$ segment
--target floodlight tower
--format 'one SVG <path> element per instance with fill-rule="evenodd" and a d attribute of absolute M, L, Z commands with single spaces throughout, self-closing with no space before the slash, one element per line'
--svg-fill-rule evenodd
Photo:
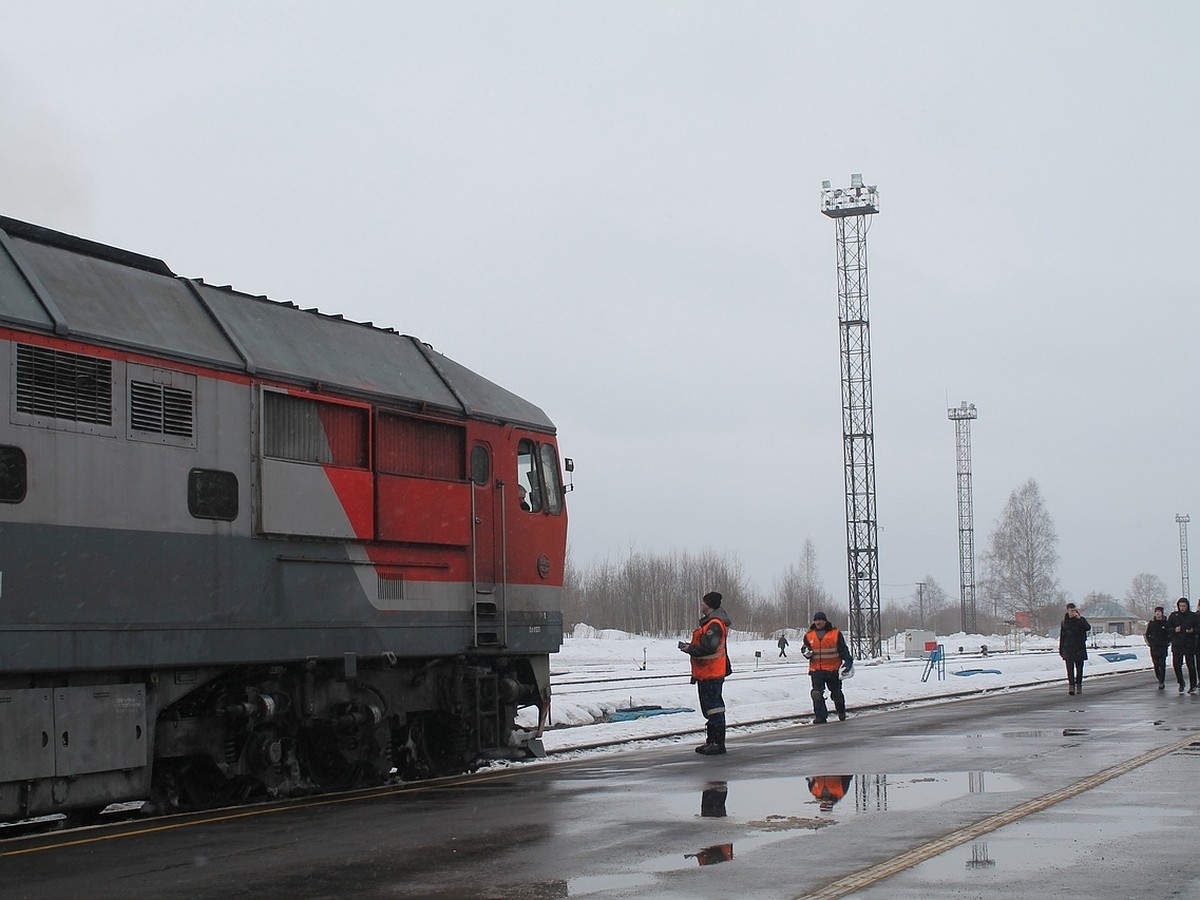
<path fill-rule="evenodd" d="M 832 189 L 829 180 L 822 183 L 821 212 L 835 221 L 836 231 L 841 357 L 844 462 L 849 597 L 849 633 L 855 658 L 878 657 L 881 653 L 880 612 L 871 370 L 866 240 L 870 216 L 878 212 L 878 188 L 864 185 L 861 174 L 853 174 L 850 189 Z"/>
<path fill-rule="evenodd" d="M 1181 559 L 1182 591 L 1181 597 L 1190 598 L 1189 567 L 1187 536 L 1187 525 L 1190 520 L 1189 514 L 1177 514 L 1175 519 L 1179 526 L 1179 539 Z"/>
<path fill-rule="evenodd" d="M 948 408 L 948 418 L 955 422 L 957 455 L 957 476 L 961 626 L 965 633 L 972 634 L 977 632 L 973 512 L 973 496 L 971 462 L 970 422 L 977 418 L 976 406 L 963 401 L 959 408 Z"/>

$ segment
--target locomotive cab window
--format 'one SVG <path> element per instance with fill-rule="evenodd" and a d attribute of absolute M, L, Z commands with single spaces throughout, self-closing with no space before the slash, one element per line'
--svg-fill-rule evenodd
<path fill-rule="evenodd" d="M 189 471 L 188 486 L 188 506 L 190 514 L 195 518 L 234 521 L 238 516 L 238 485 L 237 476 L 232 472 L 196 468 Z"/>
<path fill-rule="evenodd" d="M 563 497 L 556 450 L 551 444 L 539 444 L 523 438 L 518 444 L 517 461 L 517 483 L 521 509 L 533 512 L 544 511 L 553 515 L 561 514 L 563 506 Z"/>
<path fill-rule="evenodd" d="M 0 446 L 0 502 L 13 503 L 19 503 L 23 501 L 26 495 L 27 481 L 27 471 L 25 454 L 20 448 L 12 446 Z"/>

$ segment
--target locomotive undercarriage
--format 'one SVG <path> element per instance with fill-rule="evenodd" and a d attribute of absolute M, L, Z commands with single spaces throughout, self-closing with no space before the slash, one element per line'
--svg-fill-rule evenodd
<path fill-rule="evenodd" d="M 536 658 L 454 658 L 423 661 L 363 660 L 350 656 L 343 660 L 315 660 L 266 666 L 140 673 L 143 684 L 117 686 L 115 676 L 86 690 L 98 696 L 144 689 L 147 732 L 139 752 L 150 755 L 151 764 L 0 782 L 0 822 L 62 812 L 78 818 L 97 813 L 110 803 L 150 798 L 144 808 L 147 813 L 235 804 L 256 798 L 279 798 L 326 790 L 382 783 L 390 777 L 413 779 L 470 771 L 484 758 L 517 758 L 532 755 L 540 746 L 512 726 L 519 707 L 543 704 L 545 673 Z M 21 693 L 62 688 L 29 684 Z M 62 729 L 48 728 L 43 740 Z"/>

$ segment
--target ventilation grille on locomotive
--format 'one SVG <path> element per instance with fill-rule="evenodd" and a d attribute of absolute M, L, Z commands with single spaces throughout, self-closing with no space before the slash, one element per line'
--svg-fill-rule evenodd
<path fill-rule="evenodd" d="M 102 425 L 112 425 L 112 361 L 31 345 L 17 344 L 17 411 L 52 418 Z"/>
<path fill-rule="evenodd" d="M 130 403 L 131 427 L 137 430 L 189 438 L 193 436 L 193 397 L 191 392 L 161 385 L 135 381 L 130 383 Z"/>

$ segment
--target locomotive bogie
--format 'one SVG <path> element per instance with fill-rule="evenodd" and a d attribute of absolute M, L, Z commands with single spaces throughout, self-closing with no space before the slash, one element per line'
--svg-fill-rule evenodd
<path fill-rule="evenodd" d="M 155 806 L 199 805 L 380 779 L 393 770 L 409 776 L 462 771 L 487 758 L 536 752 L 538 742 L 512 729 L 518 708 L 549 703 L 549 656 L 562 642 L 560 602 L 566 538 L 565 495 L 553 425 L 538 408 L 407 336 L 177 277 L 157 261 L 0 217 L 0 469 L 0 819 L 77 810 L 153 796 Z"/>

